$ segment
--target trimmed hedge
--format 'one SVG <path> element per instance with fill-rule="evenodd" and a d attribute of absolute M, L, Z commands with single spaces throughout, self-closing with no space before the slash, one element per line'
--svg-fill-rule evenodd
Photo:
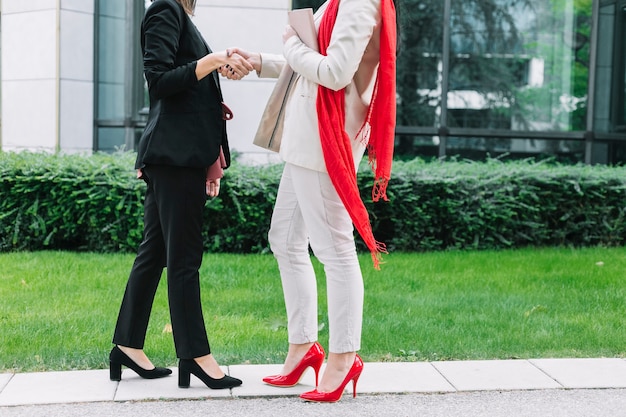
<path fill-rule="evenodd" d="M 359 173 L 359 185 L 371 215 L 375 236 L 386 243 L 390 250 L 411 251 L 458 249 L 492 249 L 531 246 L 622 246 L 626 237 L 626 168 L 619 167 L 575 165 L 571 166 L 545 162 L 491 160 L 487 162 L 427 162 L 418 159 L 407 162 L 396 162 L 388 191 L 390 202 L 372 204 L 369 199 L 373 177 L 365 163 Z M 144 183 L 136 179 L 133 172 L 134 153 L 98 154 L 92 156 L 54 155 L 39 153 L 0 153 L 0 251 L 54 249 L 96 251 L 135 251 L 141 239 Z M 255 167 L 236 163 L 226 171 L 220 197 L 207 201 L 205 213 L 205 249 L 211 252 L 251 253 L 267 251 L 267 233 L 282 167 L 278 165 Z M 361 250 L 366 247 L 357 240 Z"/>
<path fill-rule="evenodd" d="M 377 206 L 373 211 L 377 217 L 379 235 L 385 236 L 395 249 L 406 251 L 454 249 L 493 249 L 532 246 L 622 246 L 626 237 L 626 169 L 621 167 L 574 165 L 561 165 L 546 161 L 542 162 L 522 161 L 502 162 L 498 160 L 483 162 L 439 162 L 427 163 L 419 160 L 395 164 L 389 193 L 391 204 Z"/>
<path fill-rule="evenodd" d="M 55 155 L 25 152 L 21 153 L 0 153 L 0 251 L 54 249 L 104 251 L 129 250 L 136 247 L 142 236 L 141 226 L 137 223 L 142 214 L 143 186 L 132 175 L 133 162 L 130 155 L 123 154 L 107 155 L 96 155 L 92 157 Z"/>

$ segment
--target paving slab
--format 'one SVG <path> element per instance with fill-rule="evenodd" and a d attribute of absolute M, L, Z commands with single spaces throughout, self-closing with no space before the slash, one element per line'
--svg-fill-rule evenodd
<path fill-rule="evenodd" d="M 563 387 L 561 385 L 542 371 L 526 360 L 513 360 L 479 361 L 452 361 L 432 362 L 433 366 L 443 375 L 450 384 L 460 391 L 500 390 L 554 389 Z"/>
<path fill-rule="evenodd" d="M 232 390 L 232 395 L 236 397 L 268 397 L 291 396 L 299 396 L 301 393 L 315 389 L 315 374 L 312 368 L 308 368 L 298 384 L 292 387 L 283 388 L 271 386 L 263 383 L 262 378 L 269 375 L 279 374 L 282 369 L 282 365 L 276 364 L 270 365 L 232 365 L 228 367 L 231 375 L 243 380 L 243 385 Z M 320 372 L 320 378 L 325 367 L 324 364 Z"/>
<path fill-rule="evenodd" d="M 420 392 L 424 393 L 447 392 L 452 392 L 456 390 L 431 363 L 422 362 L 408 363 L 395 363 L 366 363 L 362 374 L 357 385 L 357 393 L 397 393 Z M 350 389 L 351 393 L 351 384 L 348 384 Z"/>
<path fill-rule="evenodd" d="M 580 358 L 578 359 L 536 359 L 530 360 L 531 363 L 549 375 L 566 388 L 626 388 L 626 361 L 618 358 Z"/>
<path fill-rule="evenodd" d="M 2 373 L 4 374 L 0 374 L 0 394 L 2 391 L 9 382 L 13 376 L 15 374 L 11 373 Z"/>
<path fill-rule="evenodd" d="M 203 399 L 231 397 L 230 389 L 216 390 L 208 389 L 205 384 L 192 374 L 189 388 L 178 388 L 178 367 L 172 367 L 172 372 L 171 376 L 150 380 L 142 378 L 131 370 L 125 369 L 115 395 L 114 401 L 123 401 L 165 399 Z M 227 369 L 222 366 L 222 370 L 226 373 Z"/>
<path fill-rule="evenodd" d="M 90 371 L 48 372 L 16 374 L 12 377 L 0 394 L 0 406 L 17 405 L 52 404 L 72 402 L 83 402 L 112 401 L 118 384 L 109 380 L 108 370 L 92 370 Z"/>
<path fill-rule="evenodd" d="M 551 359 L 423 362 L 405 363 L 365 363 L 365 369 L 357 384 L 358 394 L 440 393 L 496 390 L 500 391 L 566 389 L 626 388 L 626 360 L 618 358 L 583 358 L 579 359 Z M 264 376 L 281 372 L 282 364 L 268 365 L 235 365 L 222 367 L 225 373 L 243 380 L 243 386 L 228 390 L 211 390 L 193 375 L 189 389 L 178 388 L 178 369 L 174 367 L 172 376 L 154 380 L 148 380 L 141 378 L 131 370 L 124 369 L 122 381 L 118 382 L 109 380 L 108 370 L 97 370 L 58 372 L 0 374 L 0 406 L 33 406 L 45 404 L 104 402 L 130 403 L 146 400 L 207 399 L 230 398 L 265 398 L 296 397 L 303 392 L 314 389 L 315 377 L 313 370 L 309 368 L 298 385 L 288 388 L 273 387 L 261 382 Z M 345 397 L 352 395 L 352 385 L 348 384 Z"/>

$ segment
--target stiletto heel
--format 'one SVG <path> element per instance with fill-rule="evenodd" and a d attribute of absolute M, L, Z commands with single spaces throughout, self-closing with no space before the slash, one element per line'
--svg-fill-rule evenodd
<path fill-rule="evenodd" d="M 353 397 L 356 398 L 356 386 L 363 369 L 363 361 L 357 353 L 354 363 L 348 372 L 344 380 L 337 389 L 331 392 L 320 392 L 316 389 L 312 391 L 306 392 L 300 395 L 301 398 L 307 401 L 318 402 L 336 402 L 340 400 L 343 394 L 346 385 L 351 381 L 353 382 Z"/>
<path fill-rule="evenodd" d="M 194 359 L 180 359 L 179 364 L 179 388 L 188 388 L 190 385 L 190 374 L 194 375 L 202 381 L 208 387 L 212 389 L 223 389 L 236 387 L 242 384 L 242 380 L 226 375 L 219 379 L 212 378 L 206 373 Z"/>
<path fill-rule="evenodd" d="M 357 394 L 356 385 L 357 387 L 357 382 L 360 376 L 360 373 L 354 377 L 352 381 L 353 383 L 353 398 L 356 398 Z"/>
<path fill-rule="evenodd" d="M 319 372 L 324 361 L 325 353 L 323 347 L 317 342 L 315 342 L 296 366 L 288 375 L 275 375 L 264 377 L 263 381 L 270 385 L 280 387 L 291 387 L 298 384 L 304 373 L 308 367 L 312 367 L 315 372 L 315 377 L 316 385 L 317 387 Z"/>
<path fill-rule="evenodd" d="M 138 365 L 116 346 L 115 346 L 110 353 L 109 357 L 110 361 L 110 379 L 113 381 L 120 381 L 122 372 L 121 369 L 122 365 L 126 366 L 134 371 L 143 378 L 148 379 L 154 379 L 164 377 L 169 375 L 173 372 L 167 368 L 156 367 L 150 370 L 146 370 Z"/>

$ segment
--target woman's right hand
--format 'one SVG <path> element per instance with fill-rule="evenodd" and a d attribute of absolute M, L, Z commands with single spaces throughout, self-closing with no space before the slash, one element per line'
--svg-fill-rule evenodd
<path fill-rule="evenodd" d="M 207 179 L 205 183 L 205 191 L 207 196 L 210 197 L 216 197 L 219 195 L 220 189 L 220 178 L 215 178 L 217 179 Z"/>
<path fill-rule="evenodd" d="M 252 68 L 251 69 L 255 70 L 258 74 L 261 70 L 261 57 L 260 53 L 252 53 L 242 49 L 235 47 L 226 50 L 227 56 L 235 55 L 240 56 L 248 62 Z M 233 77 L 234 74 L 226 64 L 218 69 L 220 74 L 230 79 L 239 79 Z"/>
<path fill-rule="evenodd" d="M 216 69 L 221 73 L 223 68 L 227 68 L 228 71 L 233 79 L 240 79 L 249 74 L 253 67 L 244 57 L 239 54 L 226 50 L 227 51 L 213 52 L 205 56 L 197 61 L 196 70 L 196 76 L 199 81 Z"/>
<path fill-rule="evenodd" d="M 242 54 L 238 53 L 236 47 L 231 49 L 227 49 L 219 54 L 223 54 L 224 62 L 218 69 L 220 73 L 230 79 L 241 79 L 250 73 L 254 68 L 252 64 Z"/>

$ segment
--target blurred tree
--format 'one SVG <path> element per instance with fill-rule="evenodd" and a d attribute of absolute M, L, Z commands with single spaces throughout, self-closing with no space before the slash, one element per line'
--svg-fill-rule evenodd
<path fill-rule="evenodd" d="M 315 12 L 326 0 L 293 0 L 292 3 L 292 8 L 294 9 L 307 8 L 313 8 Z"/>

